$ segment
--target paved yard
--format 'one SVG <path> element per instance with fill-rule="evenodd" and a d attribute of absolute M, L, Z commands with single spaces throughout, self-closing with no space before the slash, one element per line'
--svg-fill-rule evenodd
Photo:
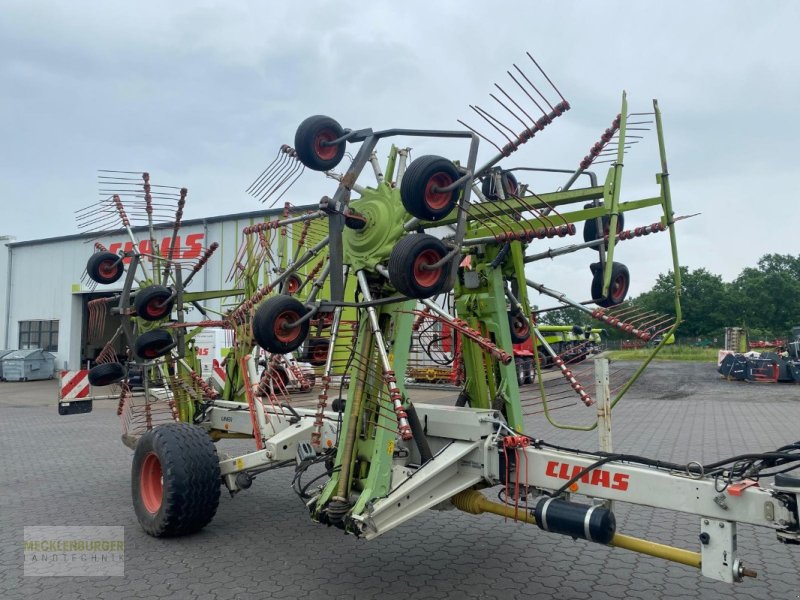
<path fill-rule="evenodd" d="M 370 543 L 314 523 L 289 487 L 292 473 L 286 470 L 260 475 L 251 489 L 231 498 L 224 494 L 215 520 L 197 536 L 163 541 L 146 536 L 139 527 L 130 504 L 129 475 L 131 452 L 121 444 L 114 402 L 97 402 L 91 415 L 57 416 L 53 381 L 23 384 L 0 383 L 0 598 L 75 599 L 89 598 L 302 598 L 313 599 L 534 598 L 589 599 L 617 598 L 798 598 L 800 593 L 800 547 L 780 546 L 769 531 L 741 525 L 739 532 L 740 556 L 760 577 L 732 587 L 702 578 L 696 570 L 624 551 L 576 541 L 490 515 L 477 517 L 453 511 L 427 513 Z M 765 451 L 800 438 L 800 387 L 752 385 L 719 381 L 711 365 L 659 363 L 614 411 L 614 449 L 676 461 L 709 461 L 743 451 Z M 125 527 L 125 577 L 89 578 L 22 577 L 22 537 L 24 525 L 121 525 Z M 617 506 L 618 531 L 697 550 L 697 520 L 686 515 Z M 530 432 L 553 442 L 596 449 L 596 435 L 565 432 L 546 427 L 540 414 L 530 416 Z M 581 406 L 557 411 L 561 420 L 586 420 L 589 409 Z M 442 392 L 424 392 L 428 396 L 442 396 Z"/>

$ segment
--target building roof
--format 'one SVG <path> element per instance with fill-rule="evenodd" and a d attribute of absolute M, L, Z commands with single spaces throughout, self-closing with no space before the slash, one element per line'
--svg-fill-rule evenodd
<path fill-rule="evenodd" d="M 52 354 L 39 348 L 33 349 L 15 350 L 3 356 L 2 360 L 36 359 L 40 359 L 55 358 Z"/>
<path fill-rule="evenodd" d="M 269 209 L 191 219 L 182 220 L 182 226 L 201 225 L 233 220 L 262 219 L 282 214 L 283 207 Z M 67 235 L 8 243 L 8 247 L 17 247 L 60 242 L 79 239 L 93 239 L 105 235 L 122 232 L 123 228 L 101 232 L 94 232 L 71 234 Z M 318 205 L 291 206 L 292 212 L 304 212 L 318 209 Z M 172 222 L 155 224 L 154 229 L 167 229 L 173 226 Z M 132 227 L 133 232 L 142 232 L 147 231 L 147 226 Z"/>

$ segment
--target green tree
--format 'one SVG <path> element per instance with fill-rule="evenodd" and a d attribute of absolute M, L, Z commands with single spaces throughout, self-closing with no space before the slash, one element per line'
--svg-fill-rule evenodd
<path fill-rule="evenodd" d="M 721 277 L 701 268 L 689 271 L 688 267 L 680 266 L 681 282 L 680 293 L 683 321 L 678 331 L 679 335 L 694 337 L 702 337 L 719 334 L 724 327 L 731 324 L 730 319 L 736 303 L 735 295 L 731 289 L 731 285 L 724 282 Z M 634 299 L 636 304 L 647 310 L 667 314 L 675 314 L 674 301 L 675 291 L 673 271 L 659 275 L 653 288 Z"/>
<path fill-rule="evenodd" d="M 769 254 L 760 258 L 755 268 L 745 268 L 733 283 L 731 287 L 739 302 L 738 310 L 736 315 L 737 323 L 762 331 L 765 337 L 784 337 L 793 325 L 800 323 L 800 256 Z"/>

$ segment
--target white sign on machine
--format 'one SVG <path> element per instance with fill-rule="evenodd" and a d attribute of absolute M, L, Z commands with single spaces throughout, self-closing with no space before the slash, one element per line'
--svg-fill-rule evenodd
<path fill-rule="evenodd" d="M 232 334 L 223 328 L 207 328 L 198 333 L 194 338 L 197 355 L 201 365 L 201 376 L 206 379 L 212 376 L 213 361 L 215 360 L 221 365 L 223 359 L 229 352 L 232 345 L 232 340 L 228 337 Z"/>

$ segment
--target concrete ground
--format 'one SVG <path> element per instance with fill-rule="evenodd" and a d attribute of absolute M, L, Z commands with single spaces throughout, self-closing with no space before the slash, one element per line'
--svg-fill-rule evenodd
<path fill-rule="evenodd" d="M 477 517 L 455 511 L 426 513 L 369 543 L 313 523 L 290 487 L 292 471 L 282 470 L 259 476 L 251 489 L 233 498 L 224 493 L 215 520 L 199 534 L 179 539 L 153 539 L 140 530 L 131 506 L 129 480 L 131 451 L 120 443 L 115 401 L 97 401 L 91 414 L 59 417 L 55 409 L 55 382 L 0 383 L 0 598 L 74 599 L 93 598 L 306 598 L 310 599 L 545 598 L 577 599 L 630 598 L 800 598 L 800 547 L 780 545 L 769 531 L 741 525 L 739 529 L 739 556 L 760 575 L 734 587 L 703 578 L 695 569 L 552 534 L 488 514 Z M 679 462 L 708 462 L 745 451 L 767 451 L 800 438 L 800 387 L 722 382 L 710 364 L 657 362 L 614 411 L 614 449 Z M 22 577 L 22 532 L 25 525 L 120 525 L 125 527 L 125 577 Z M 698 519 L 685 514 L 617 505 L 618 531 L 697 550 Z M 547 425 L 535 404 L 529 406 L 528 432 L 551 442 L 596 449 L 596 434 L 557 430 Z M 580 405 L 559 410 L 554 416 L 566 422 L 588 422 L 593 411 Z M 450 392 L 424 391 L 414 396 L 451 401 Z"/>

